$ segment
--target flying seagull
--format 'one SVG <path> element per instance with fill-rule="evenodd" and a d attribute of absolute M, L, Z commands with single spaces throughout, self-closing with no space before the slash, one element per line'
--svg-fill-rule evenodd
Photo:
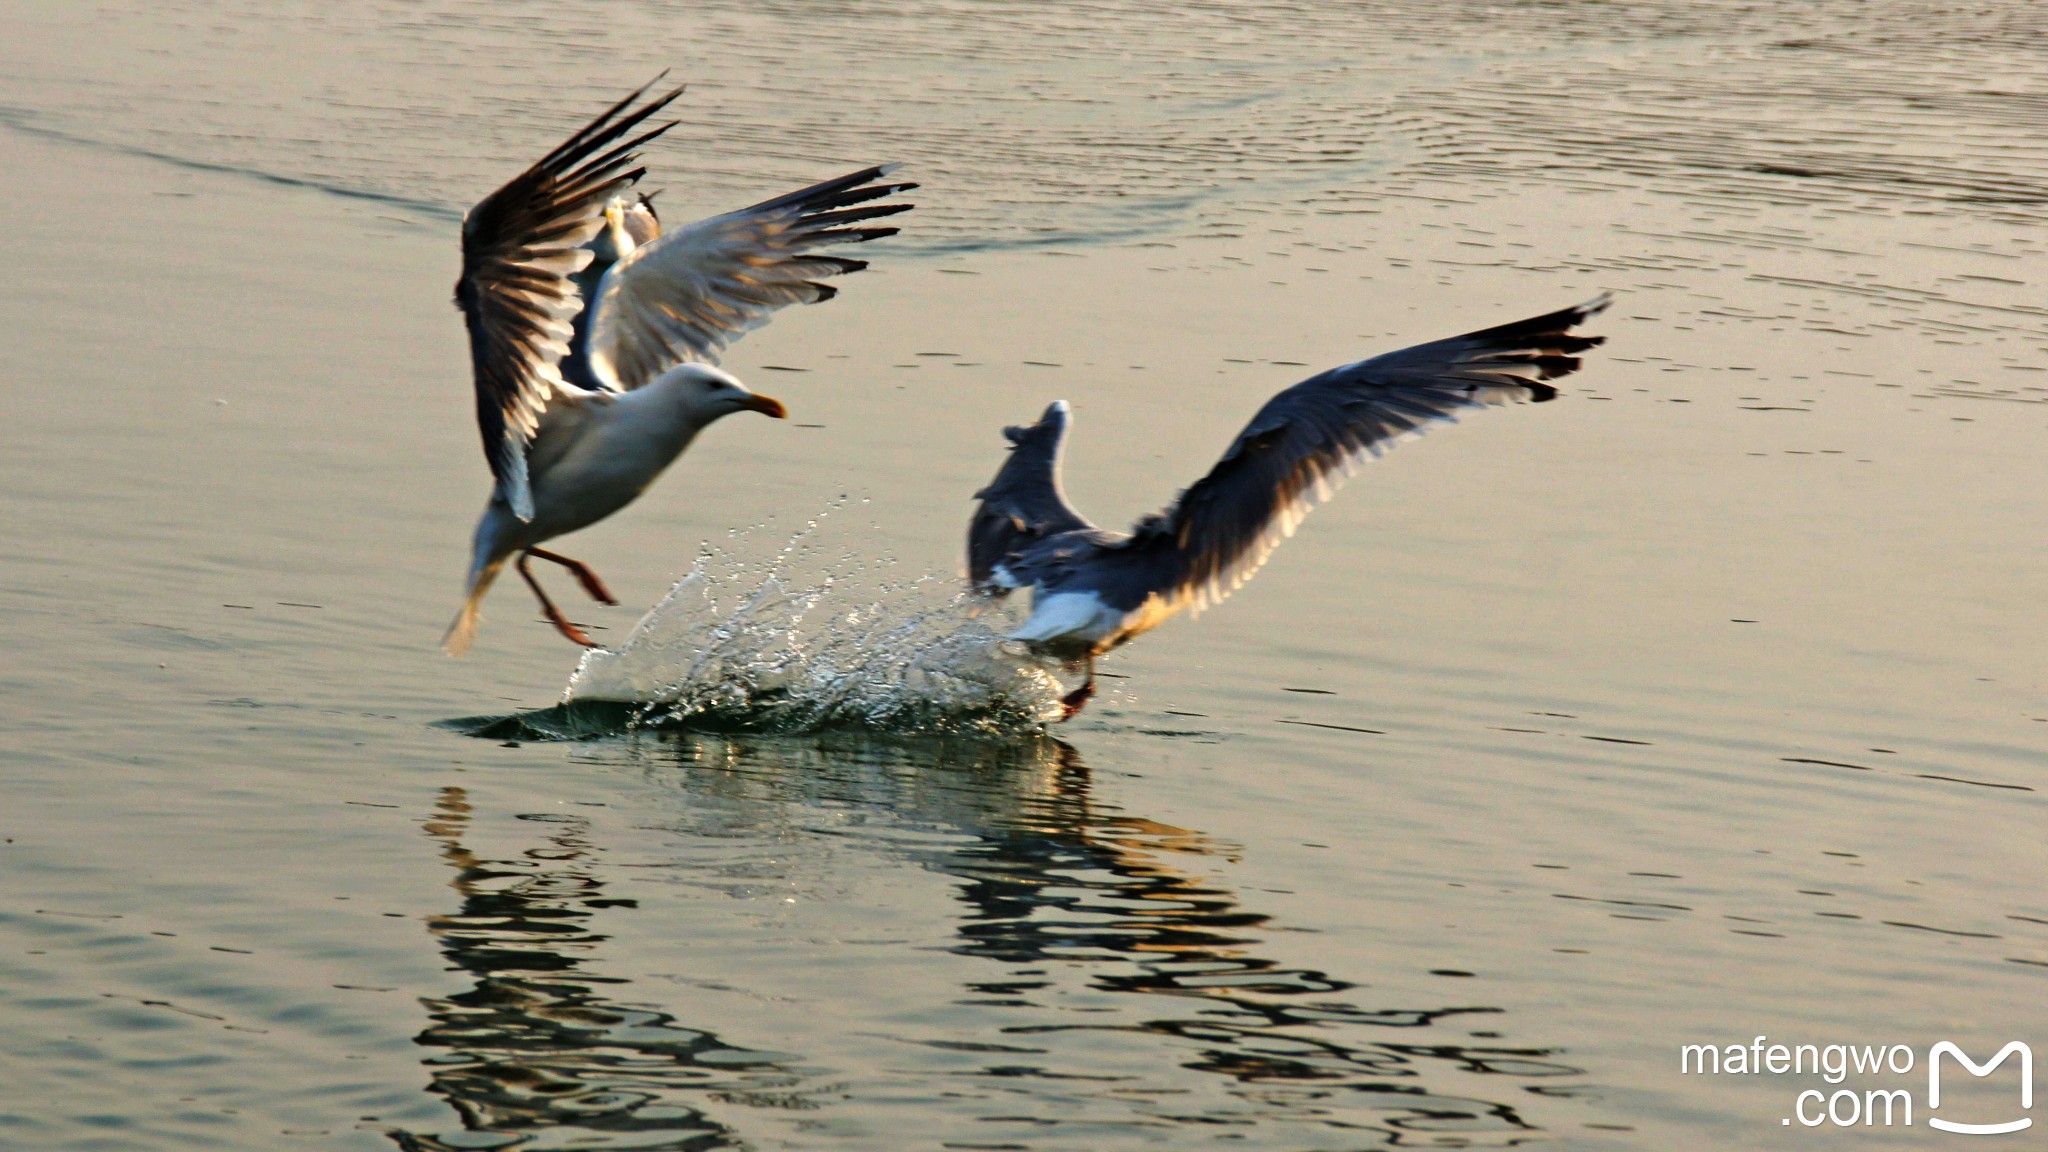
<path fill-rule="evenodd" d="M 1059 482 L 1060 454 L 1071 414 L 1065 401 L 1055 401 L 1034 425 L 1006 428 L 1011 453 L 990 484 L 975 495 L 981 502 L 968 528 L 968 577 L 975 590 L 997 599 L 1018 588 L 1032 589 L 1032 611 L 1011 637 L 1088 673 L 1085 683 L 1064 698 L 1065 719 L 1079 712 L 1095 690 L 1094 660 L 1191 606 L 1197 611 L 1221 600 L 1253 576 L 1276 546 L 1361 463 L 1434 423 L 1455 421 L 1458 411 L 1513 401 L 1547 402 L 1558 394 L 1547 382 L 1579 369 L 1577 354 L 1603 342 L 1603 337 L 1574 335 L 1570 331 L 1609 304 L 1606 295 L 1574 308 L 1389 353 L 1326 371 L 1278 393 L 1261 408 L 1208 474 L 1184 491 L 1169 509 L 1141 518 L 1127 534 L 1098 528 L 1068 505 Z"/>
<path fill-rule="evenodd" d="M 818 280 L 867 267 L 864 261 L 821 254 L 819 248 L 894 234 L 898 229 L 862 223 L 911 209 L 908 203 L 873 203 L 917 186 L 886 181 L 894 166 L 870 167 L 742 209 L 664 232 L 647 196 L 627 195 L 645 171 L 635 151 L 675 125 L 642 126 L 681 93 L 680 87 L 634 108 L 645 86 L 612 106 L 534 165 L 469 210 L 462 228 L 463 269 L 454 294 L 470 335 L 479 429 L 496 486 L 476 530 L 465 600 L 442 642 L 450 655 L 462 655 L 474 639 L 481 600 L 506 563 L 513 560 L 555 629 L 577 644 L 595 646 L 551 601 L 528 567 L 533 557 L 563 565 L 597 601 L 617 603 L 590 567 L 538 545 L 607 517 L 637 498 L 708 424 L 740 410 L 784 418 L 784 406 L 713 366 L 723 348 L 788 304 L 828 301 L 837 289 Z"/>

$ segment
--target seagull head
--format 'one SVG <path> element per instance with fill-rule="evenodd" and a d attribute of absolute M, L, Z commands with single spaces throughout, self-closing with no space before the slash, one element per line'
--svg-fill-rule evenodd
<path fill-rule="evenodd" d="M 639 245 L 634 226 L 644 217 L 652 217 L 646 208 L 621 196 L 615 196 L 607 202 L 604 212 L 604 226 L 585 246 L 593 252 L 592 266 L 607 268 L 633 251 Z"/>
<path fill-rule="evenodd" d="M 713 366 L 701 364 L 684 364 L 665 374 L 665 385 L 675 393 L 683 407 L 700 426 L 740 411 L 758 412 L 779 419 L 787 418 L 787 410 L 779 400 L 752 391 L 730 374 Z"/>

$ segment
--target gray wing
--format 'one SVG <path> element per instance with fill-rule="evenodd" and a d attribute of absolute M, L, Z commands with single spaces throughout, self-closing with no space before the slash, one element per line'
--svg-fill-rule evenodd
<path fill-rule="evenodd" d="M 603 226 L 605 204 L 641 177 L 634 150 L 673 125 L 660 126 L 620 142 L 681 92 L 679 88 L 632 112 L 626 111 L 646 90 L 645 86 L 607 110 L 527 170 L 476 205 L 465 216 L 462 233 L 463 267 L 456 291 L 456 303 L 465 313 L 470 337 L 478 423 L 486 457 L 509 505 L 523 521 L 533 516 L 525 454 L 550 398 L 574 391 L 558 370 L 573 334 L 572 321 L 583 307 L 573 276 L 593 258 L 584 246 Z"/>
<path fill-rule="evenodd" d="M 897 228 L 865 226 L 861 223 L 910 210 L 909 203 L 870 203 L 917 187 L 912 183 L 879 183 L 894 169 L 893 165 L 867 168 L 742 209 L 659 234 L 626 254 L 604 274 L 591 309 L 586 351 L 590 369 L 601 385 L 623 391 L 640 387 L 680 363 L 715 363 L 723 349 L 788 304 L 823 302 L 838 291 L 820 279 L 865 269 L 866 261 L 822 254 L 821 247 L 894 235 Z"/>
<path fill-rule="evenodd" d="M 1604 296 L 1576 307 L 1383 355 L 1324 372 L 1276 395 L 1256 414 L 1208 475 L 1184 491 L 1173 507 L 1138 522 L 1129 538 L 1104 550 L 1093 577 L 1110 604 L 1132 609 L 1155 593 L 1174 605 L 1191 599 L 1197 609 L 1222 599 L 1252 576 L 1281 541 L 1360 464 L 1433 424 L 1454 422 L 1458 411 L 1514 401 L 1547 402 L 1557 393 L 1546 381 L 1568 375 L 1581 366 L 1576 354 L 1602 343 L 1604 338 L 1574 335 L 1568 331 L 1608 305 Z"/>
<path fill-rule="evenodd" d="M 1004 434 L 1011 442 L 1010 454 L 991 482 L 974 495 L 981 502 L 970 522 L 967 547 L 970 584 L 975 590 L 999 596 L 1020 584 L 998 571 L 1035 543 L 1053 535 L 1093 526 L 1066 502 L 1059 480 L 1060 455 L 1071 412 L 1064 400 L 1051 404 L 1036 424 L 1004 428 Z"/>

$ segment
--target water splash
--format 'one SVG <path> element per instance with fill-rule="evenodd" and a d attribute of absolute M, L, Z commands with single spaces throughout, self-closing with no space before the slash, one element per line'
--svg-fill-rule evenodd
<path fill-rule="evenodd" d="M 686 574 L 615 649 L 591 650 L 570 680 L 555 715 L 578 734 L 625 719 L 623 727 L 795 733 L 847 727 L 922 732 L 1025 732 L 1057 717 L 1062 686 L 1049 665 L 1002 638 L 1009 621 L 947 577 L 895 578 L 891 560 L 866 560 L 853 550 L 832 550 L 820 538 L 823 514 L 767 561 L 749 560 L 742 543 L 723 550 L 706 547 Z"/>

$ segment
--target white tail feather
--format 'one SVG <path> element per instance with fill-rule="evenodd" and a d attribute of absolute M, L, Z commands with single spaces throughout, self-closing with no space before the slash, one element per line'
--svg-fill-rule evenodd
<path fill-rule="evenodd" d="M 444 635 L 441 645 L 450 657 L 462 657 L 471 647 L 480 619 L 480 603 L 509 557 L 501 557 L 480 567 L 473 572 L 466 598 L 460 610 Z"/>

